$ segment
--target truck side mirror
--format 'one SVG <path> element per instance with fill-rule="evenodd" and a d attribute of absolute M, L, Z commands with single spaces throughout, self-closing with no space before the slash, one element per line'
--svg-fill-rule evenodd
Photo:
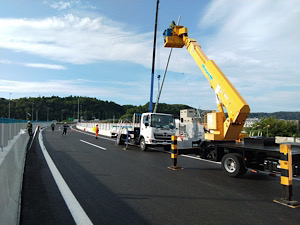
<path fill-rule="evenodd" d="M 147 121 L 145 124 L 146 127 L 150 125 L 149 124 Z"/>

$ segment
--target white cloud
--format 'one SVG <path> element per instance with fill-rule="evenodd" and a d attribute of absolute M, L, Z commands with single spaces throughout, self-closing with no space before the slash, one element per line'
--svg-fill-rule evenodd
<path fill-rule="evenodd" d="M 287 102 L 291 103 L 290 106 L 295 110 L 299 110 L 299 104 L 292 106 L 294 102 L 299 102 L 300 90 L 300 28 L 300 2 L 291 0 L 287 1 L 271 0 L 257 1 L 246 0 L 242 1 L 234 0 L 230 1 L 220 0 L 216 0 L 209 3 L 206 13 L 199 23 L 199 28 L 202 33 L 210 32 L 209 36 L 198 37 L 197 40 L 203 40 L 203 45 L 208 56 L 216 62 L 230 80 L 234 84 L 245 99 L 256 112 L 258 108 L 269 105 L 284 110 Z M 281 91 L 284 87 L 287 91 Z M 265 111 L 270 110 L 266 107 Z M 294 91 L 297 87 L 298 91 Z"/>
<path fill-rule="evenodd" d="M 26 19 L 0 19 L 0 47 L 10 49 L 16 51 L 21 51 L 41 56 L 55 60 L 77 64 L 85 64 L 95 62 L 102 60 L 118 60 L 136 63 L 149 66 L 151 61 L 151 45 L 152 40 L 151 33 L 147 34 L 136 34 L 132 32 L 125 31 L 118 26 L 121 26 L 103 17 L 99 17 L 95 19 L 91 19 L 87 17 L 81 18 L 69 14 L 63 17 L 53 17 L 40 20 Z"/>
<path fill-rule="evenodd" d="M 90 9 L 95 9 L 96 7 L 92 5 L 88 2 L 81 3 L 83 2 L 80 0 L 70 0 L 68 1 L 44 1 L 44 4 L 49 5 L 51 8 L 56 9 L 60 11 L 60 10 L 64 10 L 69 8 L 73 8 Z"/>
<path fill-rule="evenodd" d="M 3 64 L 13 64 L 13 62 L 9 60 L 0 60 L 0 63 Z"/>
<path fill-rule="evenodd" d="M 211 1 L 197 28 L 188 27 L 194 33 L 198 32 L 202 35 L 192 36 L 199 42 L 210 59 L 213 59 L 250 105 L 255 111 L 269 111 L 268 107 L 264 110 L 263 107 L 268 105 L 275 106 L 280 110 L 299 110 L 300 70 L 300 28 L 300 2 L 291 0 L 287 1 L 271 0 L 258 1 L 246 0 L 235 0 L 229 1 Z M 115 22 L 100 16 L 94 19 L 90 17 L 80 17 L 68 14 L 62 17 L 52 17 L 41 19 L 0 19 L 0 48 L 37 55 L 48 59 L 76 64 L 87 64 L 102 61 L 122 61 L 138 64 L 147 68 L 151 67 L 153 38 L 153 33 L 139 33 L 131 26 Z M 170 64 L 169 71 L 174 71 L 186 74 L 190 87 L 190 91 L 204 108 L 212 108 L 215 102 L 213 92 L 194 61 L 185 49 L 174 49 Z M 124 101 L 128 103 L 129 99 L 148 99 L 149 92 L 147 83 L 131 83 L 130 89 L 120 89 L 117 84 L 111 88 L 104 88 L 100 90 L 83 83 L 85 88 L 77 88 L 85 95 L 100 93 L 99 96 L 113 96 L 117 93 L 128 93 Z M 187 102 L 188 94 L 182 82 L 167 81 L 166 87 L 163 91 L 162 101 L 173 103 L 177 101 L 178 103 Z M 79 7 L 79 1 L 47 1 L 48 5 L 54 2 L 58 3 L 57 8 L 66 9 L 73 7 Z M 160 61 L 160 67 L 164 68 L 168 53 L 167 49 L 162 49 L 162 43 L 157 43 L 159 53 L 156 58 Z M 57 93 L 74 94 L 74 83 L 67 83 L 65 88 L 53 88 Z M 130 95 L 133 85 L 139 95 Z M 1 60 L 1 63 L 8 64 L 12 61 Z M 36 82 L 36 87 L 43 84 Z M 203 78 L 200 81 L 196 74 Z M 53 84 L 46 81 L 47 85 Z M 19 88 L 23 89 L 20 82 Z"/>
<path fill-rule="evenodd" d="M 249 68 L 253 67 L 265 71 L 275 70 L 286 71 L 287 68 L 300 67 L 298 63 L 300 60 L 300 46 L 299 42 L 300 38 L 300 1 L 280 1 L 276 0 L 252 1 L 247 0 L 241 1 L 236 0 L 228 1 L 221 0 L 219 1 L 213 1 L 208 9 L 206 14 L 200 22 L 200 28 L 204 29 L 216 29 L 214 33 L 208 38 L 204 44 L 208 46 L 207 54 L 216 61 L 222 65 Z"/>
<path fill-rule="evenodd" d="M 54 70 L 64 70 L 67 68 L 65 67 L 60 65 L 46 64 L 30 63 L 26 63 L 28 64 L 24 64 L 25 66 L 35 68 L 51 69 Z"/>
<path fill-rule="evenodd" d="M 114 101 L 119 104 L 127 104 L 130 102 L 140 102 L 147 98 L 148 98 L 148 91 L 144 88 L 146 84 L 142 82 L 122 82 L 121 86 L 119 81 L 114 83 L 110 82 L 110 86 L 106 86 L 105 82 L 99 81 L 97 82 L 89 80 L 79 79 L 74 80 L 51 80 L 40 82 L 23 81 L 7 80 L 0 80 L 0 86 L 1 92 L 9 92 L 14 93 L 15 97 L 33 96 L 50 96 L 54 95 L 65 96 L 72 95 L 87 96 L 91 96 L 96 97 L 101 99 L 105 99 Z M 132 89 L 134 89 L 140 95 L 132 95 Z"/>
<path fill-rule="evenodd" d="M 61 65 L 51 64 L 32 63 L 25 63 L 15 62 L 8 60 L 0 60 L 0 63 L 4 64 L 15 65 L 23 66 L 27 67 L 36 68 L 46 69 L 59 70 L 64 70 L 67 68 Z"/>
<path fill-rule="evenodd" d="M 55 9 L 61 10 L 71 7 L 71 3 L 70 2 L 66 2 L 60 1 L 58 2 L 53 2 L 50 6 Z"/>

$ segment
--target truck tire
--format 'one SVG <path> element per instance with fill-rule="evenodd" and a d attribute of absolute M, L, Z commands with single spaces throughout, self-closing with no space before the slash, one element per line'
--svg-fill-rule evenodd
<path fill-rule="evenodd" d="M 222 161 L 221 160 L 223 170 L 225 171 L 227 175 L 234 177 L 236 177 L 244 174 L 247 172 L 247 168 L 245 166 L 243 159 L 241 155 L 237 153 L 228 153 L 223 156 Z"/>
<path fill-rule="evenodd" d="M 164 151 L 170 151 L 171 149 L 171 145 L 163 145 Z"/>
<path fill-rule="evenodd" d="M 122 135 L 117 135 L 116 140 L 116 145 L 123 145 L 124 143 L 124 141 L 122 139 Z"/>
<path fill-rule="evenodd" d="M 146 145 L 145 140 L 146 139 L 142 138 L 140 140 L 140 147 L 141 151 L 146 151 L 148 146 Z"/>

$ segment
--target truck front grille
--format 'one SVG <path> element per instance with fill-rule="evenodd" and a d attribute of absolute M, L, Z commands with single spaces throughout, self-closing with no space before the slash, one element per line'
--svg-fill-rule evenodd
<path fill-rule="evenodd" d="M 165 133 L 154 133 L 154 138 L 158 140 L 171 140 L 171 137 L 172 135 Z"/>

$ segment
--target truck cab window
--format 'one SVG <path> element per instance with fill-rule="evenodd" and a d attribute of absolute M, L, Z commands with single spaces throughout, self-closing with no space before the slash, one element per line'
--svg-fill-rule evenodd
<path fill-rule="evenodd" d="M 144 124 L 148 123 L 149 125 L 149 116 L 147 115 L 146 114 L 143 118 L 143 124 Z"/>

